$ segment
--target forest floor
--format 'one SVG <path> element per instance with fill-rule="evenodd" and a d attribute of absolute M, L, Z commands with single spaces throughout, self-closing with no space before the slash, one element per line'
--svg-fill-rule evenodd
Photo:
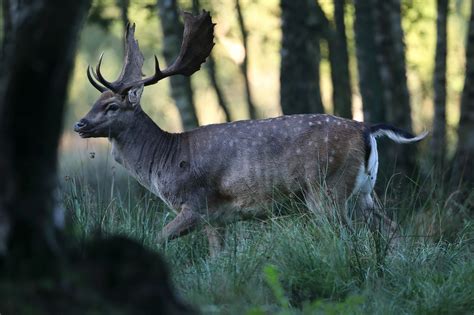
<path fill-rule="evenodd" d="M 136 240 L 152 251 L 161 253 L 170 267 L 175 289 L 182 298 L 201 310 L 203 314 L 457 314 L 474 314 L 474 222 L 472 210 L 473 193 L 460 203 L 454 190 L 447 189 L 442 181 L 436 181 L 428 176 L 404 182 L 404 193 L 389 184 L 379 198 L 384 209 L 396 216 L 400 227 L 400 236 L 388 246 L 389 237 L 362 225 L 352 230 L 335 223 L 328 216 L 312 211 L 296 200 L 285 206 L 288 214 L 261 221 L 238 222 L 227 227 L 225 249 L 215 257 L 209 257 L 207 241 L 203 232 L 197 231 L 161 246 L 156 243 L 160 230 L 173 216 L 159 200 L 141 187 L 109 161 L 94 161 L 92 157 L 75 170 L 63 168 L 63 198 L 70 222 L 73 237 L 80 243 L 99 235 L 103 236 L 120 235 Z"/>

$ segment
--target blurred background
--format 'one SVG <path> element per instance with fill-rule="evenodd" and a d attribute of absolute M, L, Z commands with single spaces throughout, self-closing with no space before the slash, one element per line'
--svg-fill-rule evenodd
<path fill-rule="evenodd" d="M 81 36 L 68 101 L 61 148 L 63 153 L 84 153 L 84 146 L 97 152 L 107 141 L 81 140 L 72 130 L 72 125 L 87 112 L 99 95 L 86 78 L 86 65 L 96 66 L 100 53 L 104 52 L 103 72 L 110 81 L 117 77 L 122 65 L 124 28 L 129 21 L 136 24 L 136 37 L 145 56 L 144 74 L 150 75 L 153 71 L 153 55 L 157 54 L 161 65 L 169 64 L 178 53 L 182 35 L 182 21 L 179 17 L 180 11 L 210 10 L 215 24 L 215 45 L 212 55 L 198 72 L 189 79 L 183 77 L 173 82 L 166 80 L 146 89 L 142 101 L 143 109 L 166 131 L 178 132 L 203 125 L 241 119 L 274 117 L 283 114 L 322 112 L 375 123 L 386 122 L 416 133 L 425 130 L 432 130 L 431 139 L 421 145 L 421 155 L 428 171 L 435 165 L 441 166 L 455 154 L 458 136 L 457 132 L 466 70 L 466 42 L 470 13 L 470 0 L 426 0 L 421 1 L 407 0 L 375 1 L 315 0 L 183 0 L 94 0 Z M 415 164 L 413 147 L 390 146 L 387 142 L 386 153 L 382 153 L 382 163 L 396 164 L 398 169 L 411 173 Z"/>

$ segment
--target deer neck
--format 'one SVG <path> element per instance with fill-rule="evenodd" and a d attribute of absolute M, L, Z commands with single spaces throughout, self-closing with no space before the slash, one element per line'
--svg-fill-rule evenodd
<path fill-rule="evenodd" d="M 116 161 L 123 166 L 145 187 L 153 191 L 153 184 L 156 180 L 157 174 L 161 174 L 163 169 L 170 167 L 179 152 L 179 134 L 173 134 L 166 132 L 159 128 L 147 114 L 140 109 L 135 112 L 136 118 L 132 126 L 124 130 L 118 135 L 110 140 L 112 144 L 112 153 Z"/>

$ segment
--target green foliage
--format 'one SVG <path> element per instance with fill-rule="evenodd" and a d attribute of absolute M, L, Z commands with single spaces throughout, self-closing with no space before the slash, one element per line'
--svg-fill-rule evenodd
<path fill-rule="evenodd" d="M 288 309 L 290 305 L 288 300 L 285 295 L 279 279 L 279 274 L 276 266 L 272 265 L 267 265 L 264 269 L 265 278 L 266 282 L 272 290 L 273 293 L 278 302 L 278 303 L 284 310 Z"/>
<path fill-rule="evenodd" d="M 364 302 L 364 297 L 359 295 L 355 295 L 339 302 L 334 302 L 322 300 L 317 300 L 313 302 L 304 304 L 302 308 L 302 314 L 325 314 L 329 315 L 344 314 L 362 314 L 360 307 Z M 277 267 L 269 264 L 264 269 L 265 278 L 266 282 L 270 287 L 281 309 L 277 314 L 282 315 L 292 314 L 296 312 L 290 308 L 290 304 L 285 295 L 283 287 L 279 279 L 279 273 Z M 266 314 L 263 310 L 257 307 L 251 310 L 246 314 L 253 315 Z"/>

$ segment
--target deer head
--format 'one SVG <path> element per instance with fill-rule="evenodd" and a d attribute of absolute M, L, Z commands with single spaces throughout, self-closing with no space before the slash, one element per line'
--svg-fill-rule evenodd
<path fill-rule="evenodd" d="M 91 84 L 102 93 L 85 117 L 75 124 L 74 129 L 82 138 L 95 137 L 115 137 L 122 131 L 126 129 L 135 122 L 134 116 L 137 111 L 141 111 L 140 101 L 144 86 L 152 85 L 167 77 L 178 74 L 189 76 L 200 69 L 201 65 L 209 55 L 214 45 L 213 40 L 214 27 L 209 12 L 204 11 L 200 14 L 195 16 L 190 13 L 184 12 L 184 33 L 180 53 L 172 64 L 162 71 L 155 55 L 155 74 L 143 79 L 142 70 L 144 58 L 134 37 L 135 25 L 128 25 L 125 38 L 125 50 L 124 63 L 120 75 L 116 81 L 110 82 L 105 79 L 100 71 L 103 58 L 102 54 L 94 72 L 89 65 L 87 71 L 87 76 Z"/>

